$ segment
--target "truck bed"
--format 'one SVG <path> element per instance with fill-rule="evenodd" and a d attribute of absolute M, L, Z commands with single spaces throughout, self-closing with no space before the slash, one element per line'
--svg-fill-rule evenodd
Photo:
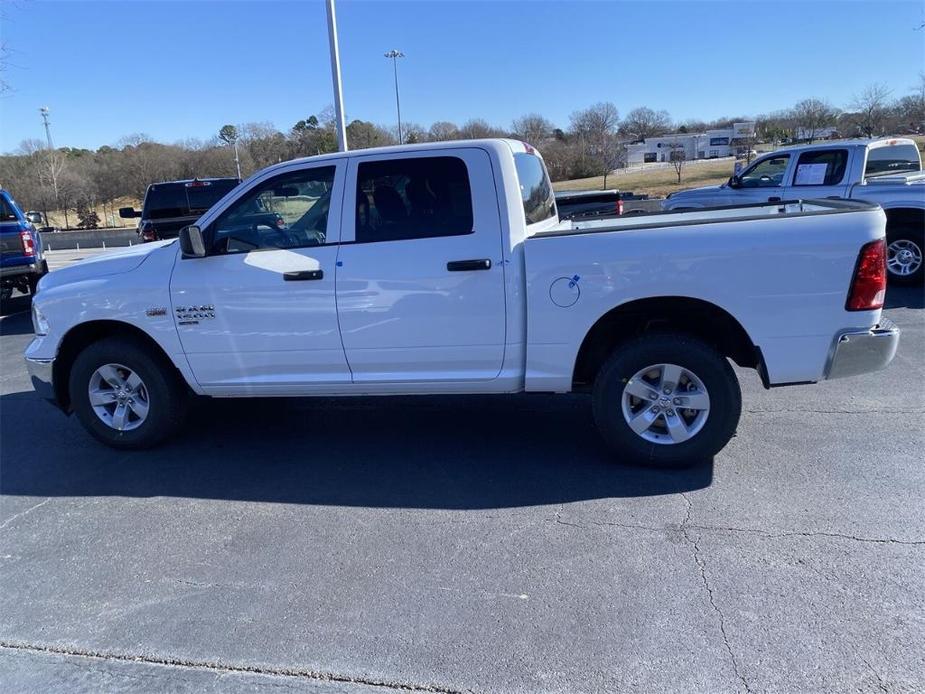
<path fill-rule="evenodd" d="M 654 228 L 665 228 L 689 225 L 699 225 L 722 222 L 732 222 L 785 217 L 789 218 L 847 213 L 868 209 L 876 209 L 876 205 L 862 201 L 825 199 L 806 201 L 801 200 L 717 207 L 693 210 L 671 211 L 624 217 L 610 217 L 602 219 L 566 220 L 555 226 L 539 232 L 533 236 L 557 236 Z"/>
<path fill-rule="evenodd" d="M 567 390 L 570 385 L 552 366 L 574 362 L 582 340 L 599 318 L 615 308 L 638 302 L 644 314 L 646 300 L 683 298 L 711 304 L 735 318 L 761 352 L 771 385 L 822 380 L 834 334 L 850 327 L 869 327 L 879 321 L 879 312 L 846 312 L 845 303 L 861 247 L 884 236 L 885 214 L 876 204 L 839 200 L 791 201 L 779 203 L 673 212 L 614 219 L 566 222 L 530 236 L 525 242 L 525 269 L 527 280 L 527 390 Z"/>

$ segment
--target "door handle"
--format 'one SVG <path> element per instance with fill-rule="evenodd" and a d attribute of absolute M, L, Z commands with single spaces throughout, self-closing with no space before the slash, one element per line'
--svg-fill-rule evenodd
<path fill-rule="evenodd" d="M 773 196 L 768 198 L 768 202 L 779 202 L 783 199 L 779 196 Z"/>
<path fill-rule="evenodd" d="M 312 270 L 285 272 L 282 278 L 286 281 L 302 281 L 321 280 L 324 276 L 323 270 Z"/>
<path fill-rule="evenodd" d="M 473 259 L 471 260 L 467 260 L 449 261 L 447 264 L 447 270 L 452 272 L 461 271 L 466 271 L 489 270 L 492 266 L 491 259 Z"/>

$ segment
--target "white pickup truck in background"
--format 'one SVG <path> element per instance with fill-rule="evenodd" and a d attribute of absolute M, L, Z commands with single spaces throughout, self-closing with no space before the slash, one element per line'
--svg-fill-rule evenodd
<path fill-rule="evenodd" d="M 184 422 L 191 394 L 214 397 L 549 392 L 591 392 L 596 423 L 618 459 L 670 466 L 710 457 L 722 448 L 737 429 L 741 405 L 740 387 L 729 360 L 756 369 L 767 387 L 812 382 L 884 368 L 896 352 L 900 332 L 880 315 L 885 291 L 885 214 L 875 205 L 847 201 L 759 204 L 742 208 L 560 223 L 544 161 L 529 145 L 509 140 L 483 140 L 361 150 L 281 163 L 252 175 L 174 241 L 154 243 L 61 269 L 43 278 L 33 304 L 34 337 L 25 354 L 35 389 L 78 418 L 91 434 L 111 446 L 136 449 L 162 441 Z"/>
<path fill-rule="evenodd" d="M 785 200 L 831 198 L 864 200 L 880 205 L 887 214 L 888 271 L 890 280 L 899 284 L 921 284 L 925 275 L 925 177 L 918 148 L 913 140 L 904 137 L 870 140 L 838 141 L 781 149 L 762 156 L 749 167 L 723 185 L 697 188 L 670 194 L 663 204 L 664 210 L 681 210 Z"/>

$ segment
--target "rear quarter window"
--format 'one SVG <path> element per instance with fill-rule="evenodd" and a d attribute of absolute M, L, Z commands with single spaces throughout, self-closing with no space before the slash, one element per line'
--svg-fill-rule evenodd
<path fill-rule="evenodd" d="M 921 162 L 918 150 L 914 144 L 900 144 L 873 148 L 868 151 L 867 161 L 864 176 L 873 176 L 893 173 L 916 172 L 921 170 Z"/>
<path fill-rule="evenodd" d="M 542 159 L 534 154 L 526 153 L 518 153 L 513 156 L 517 173 L 527 225 L 543 221 L 556 215 L 555 197 L 549 177 Z"/>

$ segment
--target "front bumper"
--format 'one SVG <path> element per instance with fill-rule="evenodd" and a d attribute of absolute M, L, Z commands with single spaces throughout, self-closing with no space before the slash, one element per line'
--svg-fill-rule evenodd
<path fill-rule="evenodd" d="M 825 373 L 825 379 L 847 377 L 883 369 L 891 362 L 897 350 L 900 337 L 900 330 L 891 320 L 883 318 L 880 324 L 868 330 L 854 330 L 841 333 L 835 340 Z"/>
<path fill-rule="evenodd" d="M 57 403 L 53 382 L 53 377 L 54 359 L 39 359 L 27 357 L 25 360 L 28 372 L 35 392 L 41 397 L 54 403 Z"/>

